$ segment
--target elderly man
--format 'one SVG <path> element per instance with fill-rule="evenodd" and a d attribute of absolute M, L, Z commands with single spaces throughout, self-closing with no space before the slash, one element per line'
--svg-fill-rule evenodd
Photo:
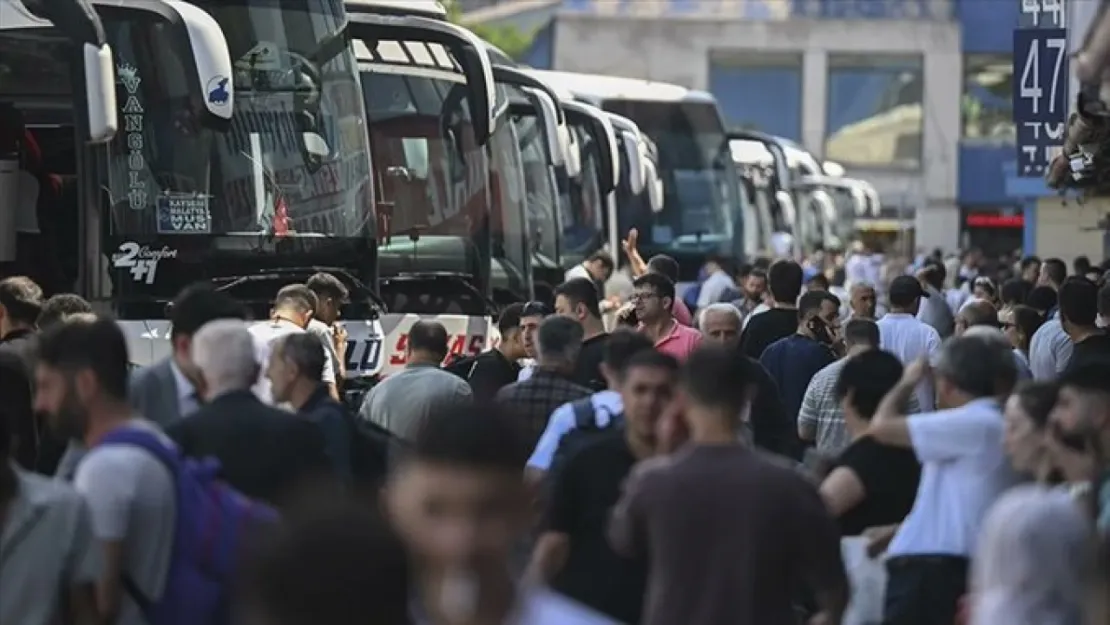
<path fill-rule="evenodd" d="M 730 343 L 738 341 L 742 327 L 742 315 L 735 305 L 728 303 L 714 303 L 698 311 L 698 328 L 702 332 L 703 340 L 721 343 Z"/>
<path fill-rule="evenodd" d="M 875 287 L 869 283 L 862 282 L 852 284 L 849 293 L 849 319 L 864 319 L 875 320 L 877 309 L 877 295 Z"/>
<path fill-rule="evenodd" d="M 956 336 L 961 336 L 970 328 L 980 326 L 998 328 L 998 313 L 995 307 L 989 302 L 981 300 L 968 303 L 956 314 L 954 328 Z"/>

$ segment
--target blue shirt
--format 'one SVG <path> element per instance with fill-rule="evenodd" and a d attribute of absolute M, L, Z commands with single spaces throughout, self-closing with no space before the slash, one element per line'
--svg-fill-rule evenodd
<path fill-rule="evenodd" d="M 763 352 L 759 360 L 777 384 L 788 417 L 796 420 L 800 411 L 807 387 L 816 373 L 836 360 L 836 356 L 829 347 L 811 338 L 795 333 L 771 344 Z"/>
<path fill-rule="evenodd" d="M 330 396 L 327 386 L 321 385 L 317 390 L 301 408 L 299 414 L 306 418 L 320 429 L 324 439 L 326 453 L 336 473 L 345 483 L 349 483 L 352 477 L 351 447 L 353 434 L 350 430 L 350 426 L 345 407 Z"/>

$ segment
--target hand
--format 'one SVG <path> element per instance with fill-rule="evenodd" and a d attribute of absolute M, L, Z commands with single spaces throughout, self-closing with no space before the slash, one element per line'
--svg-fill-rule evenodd
<path fill-rule="evenodd" d="M 862 536 L 868 539 L 867 552 L 869 557 L 874 558 L 886 551 L 889 544 L 895 535 L 899 526 L 895 525 L 879 526 L 865 529 Z"/>
<path fill-rule="evenodd" d="M 340 325 L 335 325 L 333 332 L 333 344 L 337 353 L 345 353 L 347 347 L 348 333 L 344 326 Z"/>
<path fill-rule="evenodd" d="M 927 359 L 923 357 L 916 360 L 905 368 L 902 378 L 902 383 L 909 386 L 915 386 L 924 379 L 931 373 L 931 369 Z"/>
<path fill-rule="evenodd" d="M 820 612 L 812 616 L 808 621 L 808 625 L 833 625 L 834 621 L 832 617 L 827 612 Z"/>
<path fill-rule="evenodd" d="M 622 240 L 621 245 L 626 255 L 630 256 L 637 251 L 638 231 L 636 228 L 631 228 L 629 232 L 627 238 Z"/>
<path fill-rule="evenodd" d="M 669 454 L 685 443 L 689 436 L 688 430 L 683 416 L 684 402 L 682 398 L 676 397 L 664 409 L 656 424 L 656 452 L 660 454 Z"/>

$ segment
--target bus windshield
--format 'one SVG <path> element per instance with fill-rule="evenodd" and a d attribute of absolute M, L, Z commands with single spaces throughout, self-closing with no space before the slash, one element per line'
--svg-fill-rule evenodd
<path fill-rule="evenodd" d="M 569 180 L 569 202 L 561 204 L 562 252 L 574 256 L 580 256 L 593 251 L 591 248 L 603 239 L 606 199 L 601 193 L 600 180 L 602 165 L 598 142 L 584 124 L 576 123 L 568 119 L 569 130 L 574 133 L 579 146 L 581 167 L 579 177 Z"/>
<path fill-rule="evenodd" d="M 507 282 L 496 286 L 510 290 L 515 297 L 531 298 L 531 252 L 528 248 L 526 228 L 526 189 L 518 137 L 514 125 L 510 123 L 502 123 L 497 127 L 489 142 L 490 155 L 491 195 L 494 217 L 492 221 L 492 256 L 502 262 L 507 274 Z"/>
<path fill-rule="evenodd" d="M 127 236 L 232 234 L 307 237 L 366 237 L 372 235 L 372 178 L 364 112 L 356 66 L 346 29 L 342 0 L 192 0 L 221 24 L 235 69 L 232 77 L 213 77 L 206 90 L 211 103 L 233 91 L 235 111 L 229 127 L 219 130 L 199 125 L 186 103 L 186 89 L 181 78 L 182 52 L 162 46 L 158 30 L 130 21 L 104 23 L 117 60 L 120 130 L 109 148 L 107 185 L 112 207 L 112 233 Z"/>
<path fill-rule="evenodd" d="M 510 118 L 516 132 L 523 166 L 526 195 L 527 223 L 533 243 L 540 252 L 554 260 L 557 252 L 557 230 L 556 217 L 557 203 L 561 201 L 548 162 L 548 153 L 544 141 L 542 126 L 537 117 L 530 115 L 517 115 Z"/>
<path fill-rule="evenodd" d="M 694 244 L 712 243 L 724 252 L 731 250 L 736 229 L 743 224 L 740 218 L 743 199 L 740 194 L 736 174 L 727 155 L 723 125 L 714 104 L 709 102 L 655 102 L 620 100 L 606 100 L 603 109 L 631 119 L 658 146 L 660 174 L 664 181 L 665 197 L 663 210 L 655 216 L 650 234 L 641 232 L 641 237 L 661 246 L 685 247 Z"/>

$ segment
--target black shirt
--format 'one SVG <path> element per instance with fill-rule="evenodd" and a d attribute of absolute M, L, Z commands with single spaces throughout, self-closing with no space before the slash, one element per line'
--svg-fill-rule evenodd
<path fill-rule="evenodd" d="M 857 476 L 864 489 L 864 499 L 854 507 L 841 514 L 838 520 L 843 536 L 859 536 L 866 528 L 902 522 L 911 510 L 917 491 L 921 468 L 912 450 L 883 445 L 866 436 L 855 441 L 844 450 L 835 464 L 835 468 L 843 467 L 849 469 Z"/>
<path fill-rule="evenodd" d="M 517 363 L 510 361 L 499 349 L 492 349 L 476 356 L 473 366 L 466 377 L 475 397 L 486 398 L 494 396 L 501 388 L 517 381 L 521 368 Z"/>
<path fill-rule="evenodd" d="M 755 359 L 759 359 L 764 349 L 771 344 L 780 339 L 795 333 L 798 328 L 798 311 L 794 309 L 784 309 L 774 308 L 750 317 L 747 327 L 743 331 L 740 341 L 740 348 L 743 354 Z"/>
<path fill-rule="evenodd" d="M 601 373 L 604 349 L 609 337 L 609 333 L 603 333 L 583 341 L 572 378 L 574 382 L 597 392 L 608 389 L 608 385 Z"/>
<path fill-rule="evenodd" d="M 647 579 L 647 563 L 619 556 L 610 547 L 607 537 L 610 511 L 620 498 L 623 483 L 637 461 L 625 441 L 623 429 L 616 428 L 569 456 L 555 479 L 545 521 L 547 530 L 566 534 L 569 538 L 569 552 L 564 566 L 552 583 L 554 589 L 623 623 L 637 625 L 640 621 Z"/>
<path fill-rule="evenodd" d="M 1092 362 L 1105 362 L 1110 360 L 1110 335 L 1103 332 L 1091 336 L 1075 344 L 1068 364 L 1067 369 L 1074 369 Z"/>

